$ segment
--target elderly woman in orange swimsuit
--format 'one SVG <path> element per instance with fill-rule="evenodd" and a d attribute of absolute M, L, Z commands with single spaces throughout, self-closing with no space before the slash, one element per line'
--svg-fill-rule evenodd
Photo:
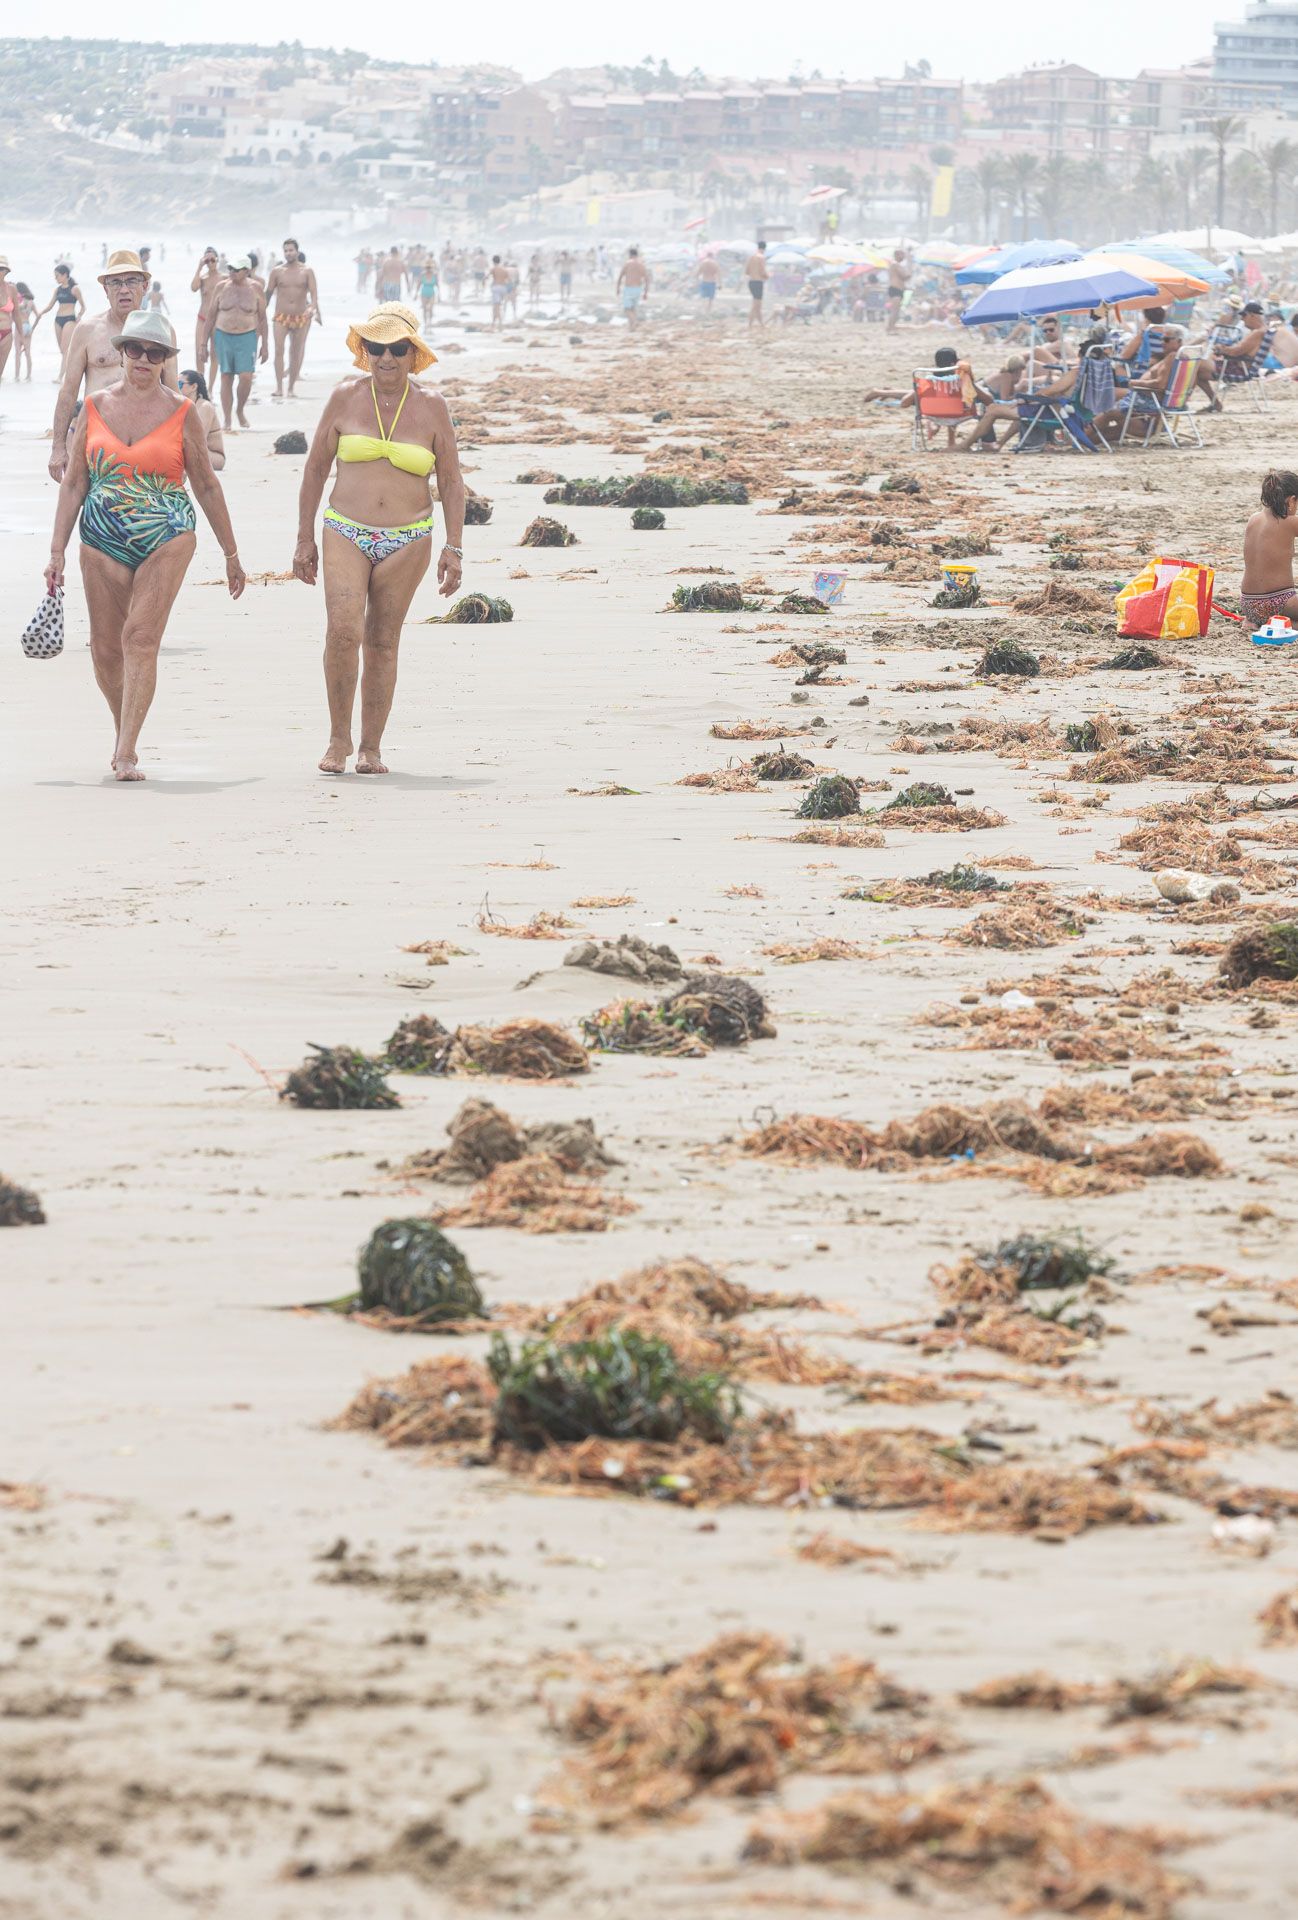
<path fill-rule="evenodd" d="M 413 377 L 433 363 L 436 357 L 420 337 L 416 316 L 408 307 L 392 301 L 378 306 L 364 323 L 351 329 L 346 342 L 363 377 L 343 381 L 328 401 L 307 458 L 300 493 L 299 532 L 292 571 L 303 583 L 316 584 L 319 561 L 314 525 L 325 487 L 336 462 L 334 485 L 324 517 L 324 573 L 327 625 L 324 665 L 330 716 L 330 742 L 318 766 L 325 773 L 342 774 L 353 751 L 352 728 L 358 674 L 362 660 L 360 741 L 356 754 L 356 773 L 386 774 L 381 748 L 395 689 L 400 630 L 435 549 L 430 478 L 434 474 L 447 534 L 435 567 L 441 594 L 452 595 L 460 585 L 465 497 L 453 424 L 444 399 L 417 384 Z"/>
<path fill-rule="evenodd" d="M 90 645 L 96 680 L 113 713 L 116 735 L 111 765 L 118 782 L 142 781 L 137 762 L 138 737 L 155 692 L 158 654 L 168 617 L 195 549 L 195 512 L 184 482 L 188 479 L 225 556 L 230 597 L 240 597 L 246 584 L 221 486 L 211 466 L 205 429 L 190 402 L 162 384 L 163 369 L 177 351 L 170 326 L 160 313 L 130 312 L 111 344 L 122 352 L 124 372 L 120 382 L 85 398 L 59 493 L 46 582 L 50 595 L 64 588 L 66 544 L 80 512 L 82 573 L 90 620 Z"/>

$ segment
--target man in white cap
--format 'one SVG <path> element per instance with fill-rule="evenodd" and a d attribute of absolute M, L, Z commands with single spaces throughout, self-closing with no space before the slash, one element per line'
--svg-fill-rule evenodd
<path fill-rule="evenodd" d="M 151 279 L 137 253 L 120 249 L 111 254 L 98 278 L 108 301 L 107 310 L 81 320 L 74 328 L 65 359 L 63 374 L 55 409 L 49 470 L 51 477 L 61 483 L 68 459 L 68 431 L 83 388 L 87 396 L 117 383 L 122 373 L 120 352 L 112 343 L 120 333 L 127 314 L 143 307 Z M 175 389 L 175 372 L 169 361 L 163 371 L 163 383 Z"/>
<path fill-rule="evenodd" d="M 237 417 L 240 428 L 249 428 L 246 410 L 258 357 L 263 364 L 269 357 L 266 303 L 263 285 L 252 277 L 250 260 L 246 253 L 230 257 L 227 276 L 217 286 L 212 312 L 213 328 L 211 337 L 221 378 L 221 398 L 226 432 L 234 430 L 231 416 L 237 379 Z"/>

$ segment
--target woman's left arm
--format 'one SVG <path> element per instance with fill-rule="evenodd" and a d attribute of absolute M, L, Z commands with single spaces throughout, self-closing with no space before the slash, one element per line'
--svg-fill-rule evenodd
<path fill-rule="evenodd" d="M 446 528 L 446 541 L 438 560 L 437 573 L 440 594 L 447 597 L 458 590 L 463 574 L 462 551 L 465 508 L 465 491 L 454 427 L 447 405 L 441 396 L 430 396 L 434 412 L 433 445 L 436 461 L 437 489 Z"/>
<path fill-rule="evenodd" d="M 64 586 L 66 545 L 88 489 L 89 479 L 86 452 L 88 421 L 84 407 L 76 425 L 59 489 L 49 562 L 45 571 L 46 591 L 52 595 Z"/>
<path fill-rule="evenodd" d="M 183 437 L 185 470 L 196 498 L 220 545 L 226 561 L 228 589 L 233 600 L 239 598 L 246 584 L 246 577 L 239 558 L 231 521 L 221 485 L 212 466 L 207 444 L 206 431 L 194 408 L 189 406 L 184 422 Z"/>

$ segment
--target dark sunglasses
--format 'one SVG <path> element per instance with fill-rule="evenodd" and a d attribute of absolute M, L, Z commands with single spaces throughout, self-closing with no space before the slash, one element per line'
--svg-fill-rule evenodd
<path fill-rule="evenodd" d="M 381 344 L 362 338 L 362 344 L 367 354 L 374 359 L 380 358 L 386 353 L 397 359 L 402 359 L 409 353 L 412 343 L 408 340 L 401 340 L 388 344 Z"/>
<path fill-rule="evenodd" d="M 169 356 L 169 351 L 159 346 L 146 346 L 137 342 L 128 342 L 123 345 L 122 351 L 132 360 L 147 359 L 150 365 L 161 365 Z"/>

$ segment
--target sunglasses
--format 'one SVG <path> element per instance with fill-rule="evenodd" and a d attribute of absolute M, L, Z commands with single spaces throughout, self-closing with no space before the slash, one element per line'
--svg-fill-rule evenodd
<path fill-rule="evenodd" d="M 391 354 L 394 359 L 402 359 L 409 353 L 412 343 L 408 340 L 400 340 L 387 344 L 379 344 L 363 338 L 362 344 L 367 354 L 373 359 L 381 358 L 385 354 Z"/>
<path fill-rule="evenodd" d="M 170 355 L 170 350 L 157 346 L 146 346 L 137 342 L 124 343 L 122 350 L 128 358 L 137 361 L 146 358 L 150 365 L 161 365 Z"/>

